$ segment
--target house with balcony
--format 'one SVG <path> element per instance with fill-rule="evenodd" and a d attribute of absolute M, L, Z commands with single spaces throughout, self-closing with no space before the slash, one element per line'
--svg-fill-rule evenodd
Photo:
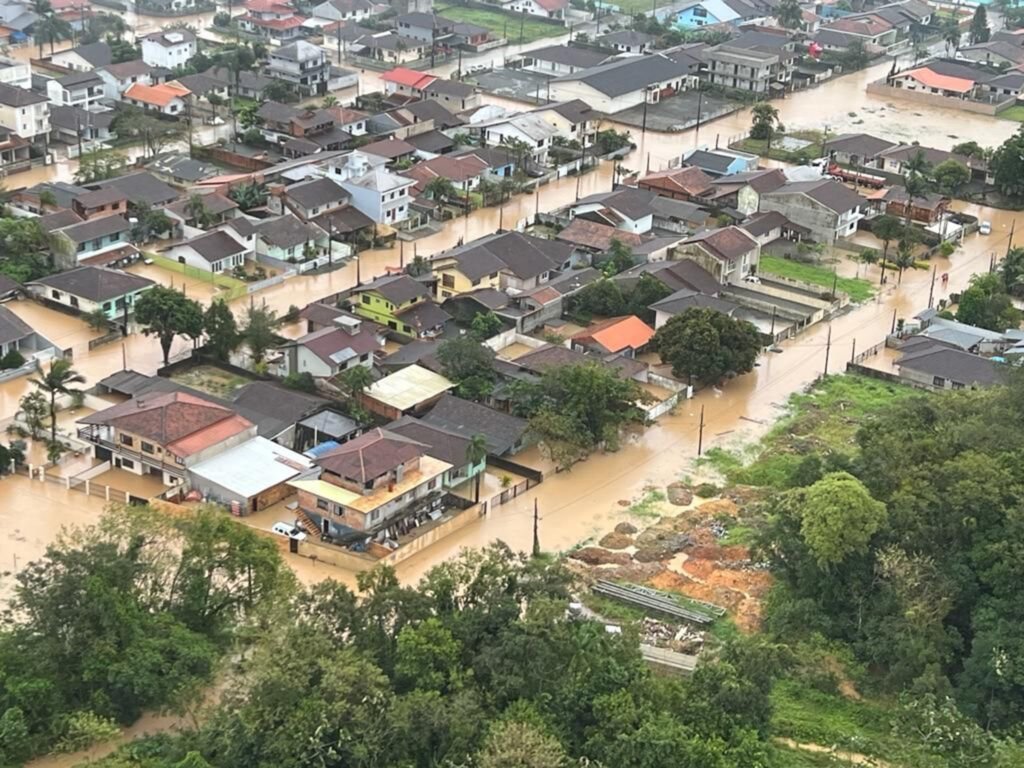
<path fill-rule="evenodd" d="M 31 169 L 30 143 L 13 132 L 0 127 L 0 173 L 5 174 L 11 174 Z"/>
<path fill-rule="evenodd" d="M 35 92 L 18 87 L 0 83 L 0 127 L 12 134 L 29 142 L 44 140 L 51 130 L 50 119 L 50 107 L 47 97 Z"/>
<path fill-rule="evenodd" d="M 731 226 L 705 231 L 691 237 L 678 246 L 676 250 L 677 257 L 683 256 L 695 262 L 710 274 L 722 285 L 740 285 L 745 276 L 756 273 L 760 254 L 760 245 L 757 239 L 739 227 Z"/>
<path fill-rule="evenodd" d="M 760 196 L 760 211 L 777 211 L 785 216 L 788 220 L 809 230 L 811 240 L 831 245 L 838 239 L 850 236 L 856 231 L 858 221 L 864 217 L 863 208 L 865 202 L 862 197 L 842 183 L 829 179 L 817 181 L 790 182 Z"/>
<path fill-rule="evenodd" d="M 184 65 L 196 55 L 198 49 L 196 36 L 188 29 L 162 30 L 148 34 L 142 38 L 140 43 L 142 60 L 154 67 L 161 67 L 171 70 Z"/>
<path fill-rule="evenodd" d="M 27 284 L 28 291 L 39 300 L 56 303 L 86 316 L 100 308 L 110 321 L 122 321 L 134 312 L 134 307 L 139 297 L 155 285 L 154 281 L 138 275 L 104 267 L 86 265 L 44 277 Z"/>
<path fill-rule="evenodd" d="M 69 269 L 90 258 L 128 245 L 130 240 L 131 223 L 121 214 L 114 214 L 85 221 L 55 230 L 51 234 L 51 245 L 57 265 L 65 269 Z"/>
<path fill-rule="evenodd" d="M 244 5 L 246 12 L 242 15 L 234 18 L 243 31 L 280 43 L 285 44 L 303 36 L 303 25 L 306 20 L 304 16 L 297 14 L 295 8 L 286 0 L 247 0 Z"/>
<path fill-rule="evenodd" d="M 107 409 L 88 415 L 79 421 L 78 437 L 91 445 L 94 458 L 141 476 L 157 476 L 166 486 L 177 485 L 183 481 L 189 468 L 256 437 L 257 426 L 228 407 L 186 392 L 176 391 L 141 395 Z"/>
<path fill-rule="evenodd" d="M 400 36 L 429 43 L 434 43 L 448 38 L 454 34 L 456 22 L 433 13 L 414 12 L 399 15 L 394 19 L 395 27 Z"/>
<path fill-rule="evenodd" d="M 105 96 L 104 80 L 94 71 L 76 72 L 54 79 L 47 80 L 47 95 L 50 101 L 55 104 L 75 106 L 88 110 L 97 105 Z"/>
<path fill-rule="evenodd" d="M 372 539 L 398 539 L 410 521 L 439 516 L 445 507 L 445 479 L 453 465 L 428 455 L 425 445 L 407 437 L 377 428 L 324 453 L 314 459 L 315 471 L 311 475 L 290 481 L 289 485 L 298 491 L 298 509 L 303 525 L 332 543 L 365 545 Z"/>
<path fill-rule="evenodd" d="M 348 193 L 336 182 L 327 176 L 298 182 L 290 185 L 283 190 L 282 195 L 285 206 L 305 221 L 310 221 L 323 214 L 334 210 L 346 204 L 349 198 Z"/>
<path fill-rule="evenodd" d="M 413 179 L 393 173 L 382 167 L 376 167 L 357 177 L 342 180 L 341 185 L 348 194 L 354 207 L 377 223 L 395 226 L 408 219 L 410 205 L 412 201 L 411 191 L 417 182 Z"/>
<path fill-rule="evenodd" d="M 553 145 L 554 138 L 560 135 L 557 129 L 539 115 L 532 113 L 525 113 L 471 127 L 471 133 L 476 133 L 490 145 L 523 146 L 525 154 L 540 166 L 546 165 L 549 150 Z M 518 153 L 518 149 L 512 150 Z"/>
<path fill-rule="evenodd" d="M 393 275 L 378 278 L 369 283 L 359 285 L 351 290 L 350 303 L 353 311 L 358 315 L 399 334 L 414 338 L 435 338 L 441 334 L 450 316 L 431 300 L 428 287 L 407 275 Z"/>
<path fill-rule="evenodd" d="M 326 53 L 321 47 L 300 40 L 270 51 L 267 73 L 270 77 L 289 83 L 297 93 L 304 97 L 321 95 L 327 92 L 330 70 L 330 63 Z"/>
<path fill-rule="evenodd" d="M 77 146 L 80 137 L 84 148 L 92 147 L 94 143 L 109 141 L 117 136 L 112 130 L 114 112 L 89 112 L 78 107 L 49 105 L 49 118 L 52 130 L 50 137 L 51 141 Z"/>
<path fill-rule="evenodd" d="M 786 34 L 757 30 L 750 30 L 733 39 L 703 51 L 706 62 L 706 80 L 712 84 L 760 94 L 781 93 L 790 86 L 794 69 L 795 53 L 795 42 Z"/>

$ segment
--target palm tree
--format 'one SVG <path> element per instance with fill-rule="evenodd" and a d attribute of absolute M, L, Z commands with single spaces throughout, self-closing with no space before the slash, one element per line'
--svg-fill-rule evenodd
<path fill-rule="evenodd" d="M 954 17 L 950 17 L 944 26 L 943 33 L 943 40 L 948 54 L 951 47 L 955 53 L 959 48 L 961 37 L 961 31 L 959 25 L 958 19 Z"/>
<path fill-rule="evenodd" d="M 71 39 L 73 35 L 73 29 L 67 21 L 51 13 L 36 22 L 34 34 L 40 48 L 40 56 L 42 56 L 42 43 L 45 40 L 49 42 L 51 56 L 55 50 L 55 43 L 61 40 Z"/>
<path fill-rule="evenodd" d="M 332 94 L 327 94 L 324 98 L 322 102 L 322 108 L 327 109 L 338 105 L 338 101 L 337 97 Z"/>
<path fill-rule="evenodd" d="M 754 139 L 770 139 L 775 130 L 779 120 L 779 112 L 772 104 L 762 101 L 753 106 L 751 112 L 752 121 L 751 126 L 750 137 Z"/>
<path fill-rule="evenodd" d="M 432 179 L 424 186 L 424 192 L 429 199 L 440 202 L 447 201 L 457 196 L 457 189 L 451 180 L 446 177 L 439 176 Z"/>
<path fill-rule="evenodd" d="M 485 460 L 487 455 L 487 443 L 485 435 L 481 434 L 476 434 L 470 440 L 466 449 L 466 461 L 471 465 L 471 469 Z M 478 503 L 480 498 L 481 477 L 483 474 L 483 469 L 475 474 L 475 481 L 474 502 Z"/>
<path fill-rule="evenodd" d="M 185 212 L 189 218 L 195 221 L 196 225 L 201 229 L 205 229 L 213 223 L 213 217 L 208 210 L 200 194 L 192 194 L 189 198 L 185 206 Z"/>
<path fill-rule="evenodd" d="M 915 260 L 913 254 L 913 242 L 906 240 L 901 240 L 898 245 L 897 252 L 895 259 L 895 264 L 898 269 L 898 285 L 901 283 L 904 270 L 915 265 Z"/>
<path fill-rule="evenodd" d="M 30 380 L 40 391 L 49 395 L 49 406 L 51 426 L 51 444 L 56 443 L 57 430 L 56 421 L 56 399 L 58 395 L 69 395 L 82 391 L 69 385 L 86 382 L 85 377 L 73 369 L 71 361 L 61 358 L 55 360 L 46 375 Z"/>

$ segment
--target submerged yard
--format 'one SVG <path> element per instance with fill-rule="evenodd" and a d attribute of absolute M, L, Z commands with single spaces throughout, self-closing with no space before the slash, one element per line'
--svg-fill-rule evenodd
<path fill-rule="evenodd" d="M 838 291 L 847 293 L 854 302 L 864 301 L 874 295 L 874 286 L 868 281 L 860 278 L 836 277 L 832 270 L 822 266 L 799 262 L 775 256 L 762 255 L 759 261 L 759 271 L 832 289 L 834 280 Z"/>

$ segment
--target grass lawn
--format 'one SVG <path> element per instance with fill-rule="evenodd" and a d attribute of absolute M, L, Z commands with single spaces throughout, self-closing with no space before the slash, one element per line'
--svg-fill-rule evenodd
<path fill-rule="evenodd" d="M 769 149 L 767 140 L 747 137 L 731 145 L 732 148 L 766 157 L 788 162 L 800 162 L 821 157 L 823 153 L 822 145 L 823 139 L 823 133 L 815 130 L 800 130 L 777 135 L 773 138 Z M 811 144 L 799 150 L 793 151 L 787 150 L 780 146 L 779 142 L 787 137 L 811 142 Z"/>
<path fill-rule="evenodd" d="M 436 8 L 436 13 L 454 21 L 474 24 L 487 28 L 497 38 L 506 37 L 511 43 L 519 43 L 520 27 L 522 23 L 523 42 L 527 43 L 545 38 L 563 35 L 568 32 L 568 28 L 550 25 L 528 18 L 524 20 L 518 15 L 511 15 L 489 10 L 457 6 Z"/>
<path fill-rule="evenodd" d="M 833 271 L 825 267 L 803 263 L 780 257 L 762 255 L 759 262 L 759 271 L 832 289 L 834 278 Z M 854 302 L 864 301 L 873 295 L 874 287 L 871 282 L 858 278 L 838 277 L 837 290 L 847 293 Z"/>
<path fill-rule="evenodd" d="M 218 397 L 229 399 L 236 389 L 250 382 L 250 380 L 227 371 L 211 366 L 202 365 L 173 375 L 172 380 Z"/>
<path fill-rule="evenodd" d="M 1024 122 L 1024 105 L 1015 105 L 997 113 L 996 117 L 1003 119 L 1019 122 Z"/>

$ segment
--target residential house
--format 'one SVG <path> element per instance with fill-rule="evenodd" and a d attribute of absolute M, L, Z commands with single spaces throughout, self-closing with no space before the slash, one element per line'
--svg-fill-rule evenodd
<path fill-rule="evenodd" d="M 283 190 L 283 200 L 288 208 L 305 221 L 310 221 L 322 214 L 338 208 L 345 204 L 349 197 L 347 192 L 336 182 L 328 177 L 321 177 L 292 184 Z"/>
<path fill-rule="evenodd" d="M 29 142 L 8 129 L 0 128 L 0 175 L 15 173 L 31 169 L 31 155 Z"/>
<path fill-rule="evenodd" d="M 393 20 L 398 34 L 404 37 L 433 44 L 437 41 L 451 36 L 454 32 L 455 22 L 433 13 L 414 12 L 399 15 Z"/>
<path fill-rule="evenodd" d="M 508 145 L 519 155 L 519 147 L 523 147 L 523 152 L 529 151 L 529 155 L 538 165 L 546 165 L 548 153 L 559 131 L 540 116 L 532 113 L 524 113 L 497 121 L 483 124 L 474 128 L 472 132 L 476 132 L 491 145 Z"/>
<path fill-rule="evenodd" d="M 255 250 L 259 261 L 267 261 L 273 266 L 282 267 L 288 264 L 301 263 L 326 253 L 331 246 L 328 234 L 316 224 L 303 221 L 291 214 L 264 220 L 255 226 Z"/>
<path fill-rule="evenodd" d="M 479 90 L 473 86 L 450 79 L 436 78 L 422 89 L 424 98 L 439 102 L 454 112 L 458 112 L 479 106 L 482 102 Z"/>
<path fill-rule="evenodd" d="M 202 74 L 222 84 L 223 87 L 243 98 L 258 100 L 262 100 L 264 90 L 273 80 L 268 77 L 253 71 L 243 71 L 236 74 L 224 67 L 211 67 Z M 189 85 L 182 80 L 178 80 L 184 84 Z"/>
<path fill-rule="evenodd" d="M 583 352 L 592 352 L 600 355 L 619 354 L 629 357 L 634 357 L 645 350 L 655 333 L 654 329 L 633 314 L 628 316 L 610 318 L 591 325 L 570 337 L 570 348 Z"/>
<path fill-rule="evenodd" d="M 72 199 L 71 210 L 82 220 L 92 219 L 98 217 L 127 213 L 128 199 L 124 193 L 114 188 L 91 190 L 84 191 Z"/>
<path fill-rule="evenodd" d="M 640 235 L 618 229 L 613 226 L 588 220 L 582 217 L 578 217 L 571 220 L 570 224 L 558 232 L 556 239 L 561 242 L 566 243 L 581 251 L 597 255 L 607 253 L 616 241 L 632 250 L 638 248 L 644 241 Z"/>
<path fill-rule="evenodd" d="M 306 97 L 325 94 L 327 90 L 330 71 L 330 63 L 326 53 L 321 47 L 300 40 L 270 51 L 267 74 L 273 78 L 289 83 L 300 96 Z"/>
<path fill-rule="evenodd" d="M 656 36 L 634 30 L 624 29 L 604 34 L 596 38 L 595 42 L 603 46 L 611 48 L 619 54 L 634 55 L 646 54 L 653 50 L 656 40 Z"/>
<path fill-rule="evenodd" d="M 165 208 L 167 215 L 178 220 L 183 224 L 199 228 L 203 225 L 208 226 L 220 224 L 239 214 L 239 205 L 226 195 L 218 191 L 194 193 L 187 198 L 176 201 Z M 194 210 L 191 202 L 196 193 L 202 206 L 201 211 Z"/>
<path fill-rule="evenodd" d="M 182 483 L 188 468 L 256 437 L 257 427 L 230 408 L 185 392 L 175 391 L 141 396 L 89 415 L 79 420 L 78 437 L 90 444 L 95 458 L 138 475 L 156 475 L 166 486 Z"/>
<path fill-rule="evenodd" d="M 489 165 L 474 155 L 445 155 L 415 164 L 404 174 L 416 180 L 415 191 L 421 195 L 434 178 L 443 178 L 449 180 L 458 192 L 463 196 L 477 187 L 489 170 Z"/>
<path fill-rule="evenodd" d="M 432 130 L 426 132 L 406 137 L 405 141 L 415 148 L 418 157 L 428 160 L 450 153 L 455 149 L 455 142 L 445 134 L 438 130 Z"/>
<path fill-rule="evenodd" d="M 843 165 L 866 166 L 873 166 L 878 156 L 883 152 L 897 146 L 894 142 L 863 133 L 841 134 L 825 141 L 823 145 L 824 154 L 836 162 Z"/>
<path fill-rule="evenodd" d="M 728 208 L 749 216 L 757 212 L 760 208 L 761 195 L 776 190 L 785 184 L 787 180 L 785 174 L 779 169 L 764 169 L 730 174 L 713 179 L 710 188 L 704 196 L 709 203 L 721 208 Z"/>
<path fill-rule="evenodd" d="M 388 171 L 381 167 L 370 170 L 360 176 L 342 180 L 341 185 L 350 196 L 352 205 L 378 224 L 396 225 L 408 219 L 410 205 L 412 200 L 410 190 L 416 184 L 415 180 Z"/>
<path fill-rule="evenodd" d="M 759 158 L 754 155 L 736 150 L 718 149 L 695 149 L 685 152 L 682 159 L 685 164 L 697 167 L 713 178 L 752 171 L 756 170 Z"/>
<path fill-rule="evenodd" d="M 695 79 L 690 72 L 690 65 L 683 61 L 678 61 L 666 55 L 656 53 L 645 56 L 634 56 L 588 68 L 571 74 L 558 76 L 550 81 L 550 97 L 556 100 L 579 99 L 605 113 L 611 114 L 645 103 L 657 103 L 662 99 L 687 89 Z"/>
<path fill-rule="evenodd" d="M 357 22 L 368 18 L 380 12 L 381 6 L 369 0 L 328 0 L 313 7 L 313 14 L 316 19 L 323 19 L 331 21 L 348 21 Z"/>
<path fill-rule="evenodd" d="M 7 307 L 0 305 L 0 357 L 4 357 L 11 352 L 19 352 L 24 357 L 28 357 L 24 353 L 29 351 L 32 339 L 35 334 L 32 328 Z"/>
<path fill-rule="evenodd" d="M 302 36 L 305 17 L 297 14 L 289 0 L 247 0 L 244 4 L 246 11 L 243 15 L 235 17 L 235 21 L 243 31 L 284 44 Z"/>
<path fill-rule="evenodd" d="M 613 280 L 624 287 L 633 287 L 645 274 L 655 279 L 671 291 L 688 290 L 712 296 L 718 295 L 723 287 L 710 272 L 691 259 L 678 260 L 646 263 L 635 266 L 615 276 Z"/>
<path fill-rule="evenodd" d="M 769 212 L 754 213 L 745 221 L 738 226 L 753 237 L 762 247 L 776 241 L 783 239 L 798 242 L 811 234 L 809 230 L 788 220 L 785 216 L 777 211 L 767 211 Z"/>
<path fill-rule="evenodd" d="M 123 215 L 112 215 L 96 218 L 59 229 L 51 233 L 52 248 L 57 262 L 65 268 L 69 268 L 91 257 L 126 246 L 129 242 L 131 224 Z"/>
<path fill-rule="evenodd" d="M 47 96 L 52 103 L 65 105 L 78 106 L 87 110 L 99 104 L 100 100 L 104 98 L 104 80 L 94 71 L 74 72 L 55 79 L 49 79 L 46 84 Z"/>
<path fill-rule="evenodd" d="M 172 151 L 162 153 L 151 159 L 146 164 L 147 170 L 161 180 L 171 184 L 175 184 L 185 187 L 191 187 L 197 185 L 206 180 L 223 174 L 223 169 L 213 164 L 190 158 L 187 152 L 176 152 Z"/>
<path fill-rule="evenodd" d="M 429 290 L 425 285 L 406 275 L 392 275 L 378 278 L 366 284 L 358 285 L 351 290 L 352 309 L 355 313 L 391 330 L 401 335 L 416 338 L 431 338 L 439 336 L 450 317 L 429 299 Z"/>
<path fill-rule="evenodd" d="M 812 239 L 831 245 L 838 239 L 850 236 L 857 230 L 857 223 L 864 215 L 861 210 L 864 201 L 857 193 L 837 181 L 827 179 L 819 181 L 790 182 L 771 192 L 761 195 L 761 211 L 779 211 L 791 221 L 810 230 Z"/>
<path fill-rule="evenodd" d="M 413 161 L 416 153 L 416 147 L 402 140 L 393 138 L 386 138 L 363 145 L 358 149 L 362 154 L 375 156 L 379 158 L 383 158 L 388 166 L 392 166 L 397 163 L 404 163 Z"/>
<path fill-rule="evenodd" d="M 916 195 L 911 200 L 903 186 L 895 186 L 886 190 L 882 199 L 886 214 L 905 220 L 909 215 L 910 220 L 919 222 L 928 227 L 941 221 L 947 211 L 951 201 L 948 197 L 934 192 L 927 192 Z"/>
<path fill-rule="evenodd" d="M 305 477 L 288 482 L 298 492 L 299 513 L 309 521 L 302 523 L 326 540 L 342 544 L 358 544 L 361 548 L 373 538 L 394 541 L 416 521 L 440 515 L 444 507 L 444 482 L 453 465 L 427 455 L 425 446 L 415 440 L 377 428 L 319 455 L 314 461 L 318 473 L 315 479 Z"/>
<path fill-rule="evenodd" d="M 705 51 L 708 81 L 714 85 L 762 94 L 782 92 L 790 85 L 794 69 L 795 43 L 786 33 L 781 34 L 759 30 L 750 30 L 722 44 L 709 48 Z"/>
<path fill-rule="evenodd" d="M 358 366 L 372 369 L 376 361 L 376 356 L 383 353 L 385 338 L 381 327 L 349 313 L 340 312 L 333 322 L 332 327 L 316 330 L 288 342 L 280 349 L 284 354 L 282 375 L 308 373 L 317 378 L 330 378 L 345 370 Z"/>
<path fill-rule="evenodd" d="M 435 80 L 438 76 L 399 66 L 381 74 L 380 78 L 385 84 L 385 94 L 390 96 L 395 94 L 417 98 L 424 98 L 423 89 Z"/>
<path fill-rule="evenodd" d="M 411 38 L 405 38 L 394 32 L 382 32 L 364 35 L 353 42 L 352 49 L 356 54 L 385 63 L 398 65 L 423 59 L 430 55 L 430 44 Z"/>
<path fill-rule="evenodd" d="M 986 172 L 988 168 L 986 160 L 958 155 L 946 150 L 942 150 L 916 144 L 898 144 L 879 153 L 875 160 L 875 167 L 892 174 L 906 175 L 906 165 L 920 154 L 930 166 L 934 167 L 948 160 L 952 160 L 966 167 L 976 174 Z"/>
<path fill-rule="evenodd" d="M 49 105 L 49 120 L 52 129 L 50 139 L 54 142 L 77 146 L 80 138 L 84 148 L 96 142 L 107 142 L 116 136 L 111 130 L 114 118 L 114 112 L 90 112 L 77 107 L 58 105 Z"/>
<path fill-rule="evenodd" d="M 485 472 L 486 464 L 486 455 L 478 461 L 470 461 L 469 455 L 470 439 L 452 430 L 424 421 L 413 416 L 404 416 L 384 427 L 387 431 L 407 438 L 423 445 L 425 454 L 435 459 L 448 463 L 452 466 L 445 479 L 445 484 L 449 487 L 455 487 Z"/>
<path fill-rule="evenodd" d="M 680 29 L 697 29 L 702 27 L 726 24 L 737 26 L 744 22 L 763 18 L 765 14 L 753 5 L 742 0 L 693 0 L 682 7 L 670 6 L 671 24 Z"/>
<path fill-rule="evenodd" d="M 1024 64 L 1024 47 L 1007 42 L 990 40 L 986 42 L 959 48 L 956 52 L 957 59 L 996 67 L 1017 67 Z"/>
<path fill-rule="evenodd" d="M 213 273 L 229 272 L 237 267 L 243 266 L 250 249 L 225 230 L 216 230 L 205 233 L 167 249 L 164 253 L 167 257 L 194 268 Z"/>
<path fill-rule="evenodd" d="M 891 87 L 912 92 L 943 96 L 950 100 L 950 106 L 954 106 L 957 101 L 982 99 L 986 97 L 985 84 L 999 75 L 983 65 L 962 61 L 933 60 L 894 74 L 887 75 L 884 82 Z"/>
<path fill-rule="evenodd" d="M 933 342 L 904 353 L 896 363 L 900 378 L 917 385 L 942 390 L 952 390 L 992 386 L 1005 383 L 1008 375 L 1008 367 L 994 360 L 938 342 Z"/>
<path fill-rule="evenodd" d="M 647 189 L 658 195 L 675 199 L 687 201 L 702 197 L 710 190 L 713 179 L 697 167 L 693 166 L 678 168 L 672 168 L 662 171 L 649 173 L 638 179 L 637 186 L 641 189 Z"/>
<path fill-rule="evenodd" d="M 124 193 L 130 201 L 143 205 L 155 208 L 161 208 L 178 199 L 181 193 L 177 190 L 146 171 L 138 171 L 91 184 L 90 188 L 102 188 L 113 187 Z"/>
<path fill-rule="evenodd" d="M 717 282 L 726 285 L 740 285 L 744 277 L 756 273 L 760 254 L 760 244 L 755 238 L 737 226 L 729 226 L 700 233 L 684 241 L 677 249 L 677 256 L 682 255 L 694 261 L 714 277 Z"/>
<path fill-rule="evenodd" d="M 32 85 L 32 73 L 30 63 L 9 57 L 5 56 L 0 56 L 0 83 L 26 89 L 30 89 Z"/>
<path fill-rule="evenodd" d="M 98 67 L 111 64 L 113 59 L 111 48 L 107 42 L 97 42 L 79 46 L 52 54 L 50 60 L 52 64 L 75 71 L 82 72 L 90 71 Z"/>
<path fill-rule="evenodd" d="M 171 30 L 162 30 L 148 34 L 142 38 L 140 42 L 142 59 L 149 65 L 173 70 L 184 65 L 194 57 L 197 52 L 197 42 L 195 34 L 186 29 L 179 28 Z"/>
<path fill-rule="evenodd" d="M 564 20 L 569 6 L 569 0 L 511 0 L 507 8 L 515 13 L 521 13 L 551 19 Z"/>
<path fill-rule="evenodd" d="M 619 229 L 637 234 L 642 234 L 650 231 L 653 224 L 653 211 L 650 203 L 657 195 L 652 190 L 633 187 L 623 187 L 611 192 L 597 193 L 580 199 L 566 207 L 570 218 L 582 217 L 588 220 L 611 225 Z"/>
<path fill-rule="evenodd" d="M 879 15 L 870 13 L 841 18 L 827 24 L 823 29 L 839 32 L 859 39 L 867 50 L 881 51 L 896 42 L 898 35 L 898 29 Z"/>
<path fill-rule="evenodd" d="M 653 229 L 682 234 L 690 234 L 705 226 L 711 217 L 709 209 L 694 203 L 676 200 L 658 195 L 651 201 Z"/>
<path fill-rule="evenodd" d="M 558 134 L 568 141 L 576 140 L 585 148 L 591 146 L 594 142 L 601 119 L 601 115 L 591 108 L 589 104 L 579 99 L 575 99 L 570 101 L 548 104 L 531 111 L 536 115 L 550 124 Z"/>
<path fill-rule="evenodd" d="M 51 129 L 50 118 L 50 106 L 46 96 L 32 91 L 2 83 L 0 83 L 0 126 L 20 138 L 30 142 L 46 138 Z"/>
<path fill-rule="evenodd" d="M 315 136 L 327 134 L 336 128 L 334 116 L 327 110 L 292 106 L 272 101 L 266 101 L 260 105 L 257 115 L 262 121 L 261 131 L 268 142 L 284 145 L 290 138 L 303 138 L 315 141 Z"/>
<path fill-rule="evenodd" d="M 591 48 L 575 47 L 571 45 L 553 45 L 522 52 L 517 58 L 522 70 L 552 76 L 571 75 L 603 64 L 609 57 L 606 52 L 596 51 Z"/>
<path fill-rule="evenodd" d="M 355 137 L 366 135 L 367 131 L 367 122 L 370 116 L 367 113 L 347 107 L 336 106 L 327 108 L 327 111 L 333 116 L 336 126 L 347 133 Z"/>
<path fill-rule="evenodd" d="M 105 99 L 113 101 L 120 101 L 123 93 L 133 84 L 139 82 L 149 85 L 152 81 L 151 74 L 152 67 L 143 60 L 139 59 L 97 68 L 93 71 L 102 79 Z"/>
<path fill-rule="evenodd" d="M 29 292 L 38 299 L 56 303 L 87 315 L 100 308 L 109 320 L 118 321 L 133 313 L 137 299 L 156 284 L 151 279 L 117 270 L 95 266 L 82 266 L 40 278 L 27 285 Z"/>
<path fill-rule="evenodd" d="M 189 488 L 202 494 L 204 499 L 250 513 L 262 510 L 293 494 L 295 490 L 287 483 L 312 468 L 312 461 L 305 456 L 265 438 L 258 436 L 188 468 L 187 477 Z"/>
<path fill-rule="evenodd" d="M 332 240 L 347 243 L 353 252 L 369 247 L 375 222 L 352 205 L 347 204 L 341 207 L 320 215 L 312 221 L 328 232 Z"/>
<path fill-rule="evenodd" d="M 471 23 L 455 22 L 453 34 L 450 39 L 451 44 L 462 47 L 474 52 L 482 50 L 481 46 L 491 43 L 496 45 L 501 43 L 501 40 L 495 40 L 488 28 Z"/>
<path fill-rule="evenodd" d="M 500 457 L 517 453 L 527 446 L 528 424 L 526 420 L 446 393 L 422 419 L 424 423 L 456 433 L 467 439 L 471 439 L 476 435 L 482 435 L 486 438 L 488 455 Z"/>
<path fill-rule="evenodd" d="M 398 419 L 405 415 L 419 415 L 430 409 L 441 397 L 456 386 L 442 375 L 414 363 L 378 380 L 365 390 L 360 399 L 362 403 L 370 412 L 389 420 Z"/>
<path fill-rule="evenodd" d="M 560 271 L 569 268 L 574 248 L 568 244 L 513 232 L 505 232 L 486 236 L 457 247 L 435 254 L 431 259 L 431 267 L 436 279 L 437 300 L 441 301 L 452 296 L 483 288 L 489 288 L 519 294 L 531 291 L 548 282 Z"/>
<path fill-rule="evenodd" d="M 123 100 L 148 111 L 152 111 L 167 116 L 178 116 L 186 114 L 192 95 L 186 87 L 174 81 L 155 85 L 148 85 L 138 82 L 130 86 L 123 94 Z"/>

